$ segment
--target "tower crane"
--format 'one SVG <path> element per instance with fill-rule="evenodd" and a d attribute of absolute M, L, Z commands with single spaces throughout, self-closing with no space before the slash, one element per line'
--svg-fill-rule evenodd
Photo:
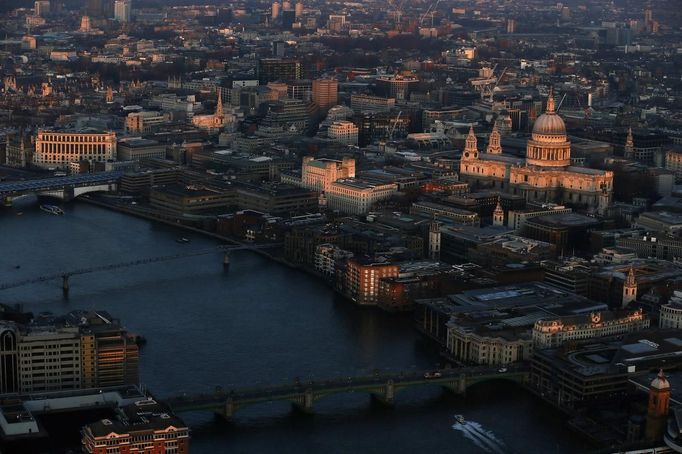
<path fill-rule="evenodd" d="M 401 111 L 399 111 L 399 112 L 395 119 L 393 123 L 393 125 L 389 132 L 389 141 L 392 141 L 393 139 L 393 135 L 398 122 L 403 112 Z"/>
<path fill-rule="evenodd" d="M 421 25 L 422 27 L 424 19 L 428 15 L 430 11 L 432 15 L 432 26 L 433 24 L 433 15 L 437 7 L 441 0 L 436 0 L 427 10 L 421 17 L 419 23 L 420 27 Z"/>

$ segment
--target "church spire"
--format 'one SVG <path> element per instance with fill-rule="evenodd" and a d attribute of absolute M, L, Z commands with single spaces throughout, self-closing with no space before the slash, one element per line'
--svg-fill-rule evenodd
<path fill-rule="evenodd" d="M 634 269 L 632 264 L 629 269 L 628 273 L 623 286 L 622 303 L 622 307 L 626 307 L 629 303 L 637 299 L 637 284 Z"/>
<path fill-rule="evenodd" d="M 546 113 L 555 113 L 555 105 L 554 92 L 553 87 L 550 87 L 548 98 L 547 100 Z"/>
<path fill-rule="evenodd" d="M 216 117 L 223 117 L 224 115 L 223 111 L 222 94 L 222 90 L 219 86 L 217 89 L 217 102 L 215 114 Z"/>
<path fill-rule="evenodd" d="M 493 213 L 493 225 L 496 226 L 503 226 L 504 224 L 504 211 L 501 205 L 501 200 L 499 196 L 498 195 L 498 199 L 496 207 Z"/>

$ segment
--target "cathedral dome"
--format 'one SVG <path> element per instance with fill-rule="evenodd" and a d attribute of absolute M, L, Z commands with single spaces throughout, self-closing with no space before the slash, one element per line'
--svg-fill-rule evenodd
<path fill-rule="evenodd" d="M 561 117 L 554 112 L 546 113 L 540 116 L 536 121 L 533 128 L 533 135 L 546 135 L 559 136 L 557 135 L 566 136 L 566 127 L 564 122 Z"/>
<path fill-rule="evenodd" d="M 566 136 L 566 127 L 563 120 L 555 111 L 555 105 L 552 91 L 551 90 L 547 102 L 546 112 L 539 117 L 535 122 L 532 133 L 538 136 Z"/>

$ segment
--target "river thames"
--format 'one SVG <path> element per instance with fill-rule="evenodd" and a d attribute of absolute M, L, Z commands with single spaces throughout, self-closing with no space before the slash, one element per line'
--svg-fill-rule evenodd
<path fill-rule="evenodd" d="M 408 315 L 396 316 L 354 306 L 336 296 L 327 286 L 311 277 L 250 252 L 233 253 L 229 272 L 224 272 L 220 253 L 73 277 L 69 299 L 62 297 L 60 280 L 0 291 L 0 303 L 23 304 L 26 311 L 61 314 L 74 309 L 100 309 L 121 320 L 129 331 L 145 336 L 148 342 L 141 351 L 140 381 L 160 398 L 179 393 L 210 392 L 215 389 L 291 382 L 297 378 L 312 380 L 371 373 L 375 370 L 432 369 L 439 360 L 434 348 L 419 338 Z M 233 453 L 288 452 L 343 453 L 359 452 L 556 453 L 584 452 L 590 447 L 569 431 L 561 415 L 511 383 L 495 382 L 473 386 L 464 398 L 445 394 L 435 386 L 400 392 L 392 410 L 375 405 L 366 394 L 336 395 L 315 403 L 315 416 L 296 413 L 285 403 L 264 404 L 238 412 L 232 424 L 203 413 L 181 415 L 192 429 L 191 453 Z M 35 202 L 0 209 L 0 281 L 5 282 L 89 266 L 164 255 L 218 245 L 215 240 L 79 202 L 65 205 L 65 216 L 54 216 L 40 211 Z M 175 242 L 180 235 L 192 239 L 188 245 Z M 467 419 L 463 425 L 455 422 L 454 414 L 461 414 Z"/>

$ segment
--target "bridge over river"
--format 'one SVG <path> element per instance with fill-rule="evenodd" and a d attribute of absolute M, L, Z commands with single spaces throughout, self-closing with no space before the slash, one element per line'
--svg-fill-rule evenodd
<path fill-rule="evenodd" d="M 64 200 L 70 200 L 81 195 L 92 192 L 108 192 L 115 191 L 118 183 L 123 175 L 122 171 L 112 171 L 68 176 L 5 182 L 0 183 L 0 195 L 5 206 L 11 206 L 13 199 L 31 194 L 54 197 Z"/>
<path fill-rule="evenodd" d="M 271 244 L 251 244 L 226 245 L 210 248 L 192 250 L 165 256 L 161 256 L 144 258 L 124 262 L 94 265 L 90 267 L 56 272 L 44 275 L 36 276 L 12 282 L 0 283 L 0 290 L 4 290 L 58 279 L 62 279 L 62 289 L 65 295 L 68 295 L 70 284 L 70 277 L 73 276 L 105 271 L 109 271 L 124 268 L 169 261 L 221 252 L 223 253 L 223 265 L 228 268 L 230 261 L 229 257 L 230 252 L 244 250 L 259 250 L 272 248 L 282 246 L 276 242 Z"/>
<path fill-rule="evenodd" d="M 161 400 L 176 413 L 195 411 L 210 411 L 230 420 L 239 409 L 260 403 L 280 401 L 290 402 L 294 407 L 309 414 L 313 411 L 314 402 L 327 396 L 348 393 L 366 393 L 382 404 L 393 405 L 397 393 L 404 389 L 429 385 L 437 385 L 458 394 L 464 394 L 469 386 L 483 382 L 495 380 L 508 380 L 523 384 L 528 380 L 528 368 L 524 364 L 503 368 L 494 368 L 477 366 L 429 371 L 414 371 L 376 374 L 368 376 L 349 377 L 305 382 L 298 380 L 290 384 L 228 390 L 217 389 L 213 394 L 179 395 Z"/>

